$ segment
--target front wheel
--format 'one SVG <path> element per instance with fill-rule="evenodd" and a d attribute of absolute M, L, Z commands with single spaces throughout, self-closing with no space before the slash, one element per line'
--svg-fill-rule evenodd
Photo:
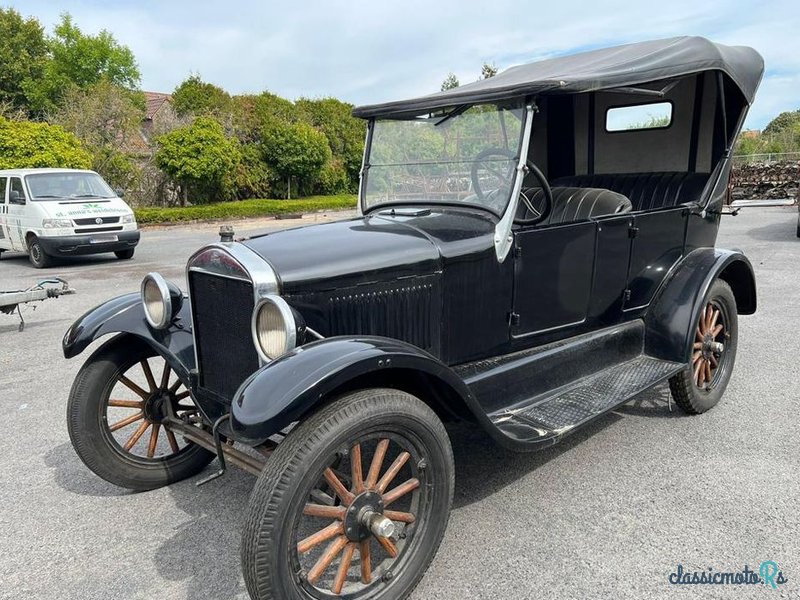
<path fill-rule="evenodd" d="M 707 411 L 718 403 L 728 384 L 733 370 L 737 347 L 737 310 L 735 298 L 729 285 L 724 281 L 718 279 L 712 285 L 694 332 L 694 338 L 690 362 L 684 370 L 671 378 L 669 382 L 672 396 L 678 406 L 689 414 L 699 414 Z"/>
<path fill-rule="evenodd" d="M 134 490 L 149 490 L 189 477 L 201 471 L 213 458 L 213 454 L 175 434 L 161 422 L 169 414 L 190 422 L 198 422 L 199 411 L 183 381 L 175 375 L 168 363 L 143 342 L 119 336 L 99 348 L 87 361 L 78 374 L 71 390 L 67 410 L 68 431 L 74 449 L 89 469 L 102 478 L 118 486 Z"/>
<path fill-rule="evenodd" d="M 53 258 L 44 251 L 38 238 L 32 235 L 28 242 L 28 252 L 30 263 L 36 268 L 46 268 L 52 266 L 53 262 Z"/>
<path fill-rule="evenodd" d="M 371 389 L 345 395 L 299 424 L 276 449 L 258 480 L 250 498 L 242 543 L 242 568 L 249 593 L 254 600 L 296 600 L 332 598 L 397 600 L 409 596 L 437 551 L 445 530 L 453 497 L 454 473 L 452 452 L 447 433 L 434 412 L 420 400 L 404 392 L 388 389 Z"/>

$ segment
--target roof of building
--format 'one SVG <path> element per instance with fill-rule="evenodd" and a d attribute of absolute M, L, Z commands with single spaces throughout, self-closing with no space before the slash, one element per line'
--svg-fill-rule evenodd
<path fill-rule="evenodd" d="M 171 95 L 166 93 L 152 92 L 145 91 L 144 93 L 146 101 L 146 109 L 145 120 L 152 120 L 157 112 L 161 109 L 163 105 L 171 100 Z"/>

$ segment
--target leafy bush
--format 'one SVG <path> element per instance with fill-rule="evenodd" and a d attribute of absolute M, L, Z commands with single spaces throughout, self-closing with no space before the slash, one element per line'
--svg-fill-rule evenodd
<path fill-rule="evenodd" d="M 13 121 L 0 117 L 0 169 L 50 167 L 90 169 L 92 165 L 92 155 L 83 148 L 77 137 L 58 126 L 26 121 Z"/>
<path fill-rule="evenodd" d="M 238 198 L 262 198 L 275 196 L 276 192 L 274 185 L 278 177 L 277 173 L 265 162 L 262 148 L 257 144 L 242 144 L 241 149 L 242 159 L 235 171 L 233 182 Z"/>
<path fill-rule="evenodd" d="M 270 216 L 292 213 L 306 213 L 324 210 L 339 210 L 356 208 L 356 195 L 347 195 L 310 197 L 298 200 L 256 199 L 182 207 L 162 208 L 152 207 L 134 208 L 137 222 L 141 224 L 161 224 L 192 221 L 223 219 L 239 219 Z"/>
<path fill-rule="evenodd" d="M 320 194 L 341 194 L 351 191 L 351 182 L 347 171 L 342 164 L 341 160 L 334 158 L 323 166 L 314 185 L 314 190 Z"/>
<path fill-rule="evenodd" d="M 172 105 L 178 116 L 191 115 L 214 115 L 219 116 L 229 110 L 231 101 L 230 95 L 221 88 L 210 83 L 205 82 L 197 75 L 192 75 L 175 88 L 172 94 Z"/>
<path fill-rule="evenodd" d="M 267 163 L 271 166 L 283 177 L 287 179 L 287 198 L 291 197 L 291 178 L 296 177 L 302 180 L 315 180 L 325 163 L 331 159 L 331 153 L 326 136 L 312 126 L 302 122 L 290 124 L 277 124 L 266 127 L 263 133 L 262 145 Z"/>
<path fill-rule="evenodd" d="M 209 117 L 199 117 L 189 126 L 177 129 L 158 138 L 159 148 L 155 156 L 156 164 L 180 185 L 184 204 L 191 193 L 195 201 L 202 202 L 225 197 L 232 186 L 229 179 L 242 158 L 237 140 L 226 137 L 219 122 Z"/>

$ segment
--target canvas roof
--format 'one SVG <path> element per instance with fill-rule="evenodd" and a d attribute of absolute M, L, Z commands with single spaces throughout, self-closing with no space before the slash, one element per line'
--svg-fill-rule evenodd
<path fill-rule="evenodd" d="M 714 43 L 704 38 L 688 36 L 642 42 L 578 53 L 509 68 L 493 77 L 417 98 L 358 107 L 353 110 L 354 116 L 363 118 L 407 116 L 441 108 L 543 94 L 581 93 L 621 87 L 633 86 L 655 81 L 715 70 L 725 73 L 741 91 L 748 103 L 752 103 L 764 69 L 763 58 L 752 48 L 741 46 L 728 46 Z"/>

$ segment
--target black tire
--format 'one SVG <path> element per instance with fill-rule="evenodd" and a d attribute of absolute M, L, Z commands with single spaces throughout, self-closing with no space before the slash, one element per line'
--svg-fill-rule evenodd
<path fill-rule="evenodd" d="M 115 485 L 137 491 L 154 489 L 198 474 L 215 457 L 212 453 L 175 435 L 161 426 L 157 419 L 144 416 L 155 409 L 144 400 L 144 395 L 130 391 L 131 395 L 142 396 L 142 400 L 110 400 L 110 394 L 121 395 L 121 376 L 127 375 L 128 381 L 132 381 L 131 369 L 157 356 L 149 345 L 126 336 L 118 336 L 100 347 L 84 364 L 73 383 L 67 406 L 67 421 L 69 436 L 75 451 L 88 468 L 100 477 Z M 131 433 L 131 427 L 136 427 L 125 444 L 121 444 L 111 429 L 120 423 L 109 424 L 109 410 L 138 410 L 134 407 L 118 408 L 111 406 L 111 402 L 140 403 L 142 416 L 117 430 L 123 438 Z M 176 403 L 188 396 L 187 391 L 179 391 L 186 385 L 176 378 L 170 386 L 171 369 L 167 369 L 165 389 L 174 388 L 173 397 L 182 396 Z M 143 456 L 134 452 L 144 441 L 148 441 L 147 454 Z M 129 450 L 125 446 L 146 423 L 148 428 L 139 434 Z M 149 366 L 150 374 L 145 385 L 157 380 Z M 142 392 L 155 394 L 154 385 L 149 385 L 149 390 L 139 387 Z M 197 408 L 185 410 L 186 414 L 196 414 Z M 139 414 L 127 412 L 131 419 Z M 157 457 L 155 452 L 160 446 L 162 450 Z M 150 443 L 155 447 L 150 451 Z"/>
<path fill-rule="evenodd" d="M 454 472 L 452 451 L 446 431 L 434 412 L 420 400 L 404 392 L 390 389 L 370 389 L 349 394 L 322 408 L 292 430 L 270 457 L 252 492 L 242 538 L 241 556 L 244 579 L 253 600 L 297 600 L 338 597 L 343 588 L 336 591 L 336 580 L 352 574 L 352 559 L 357 551 L 360 568 L 366 563 L 368 575 L 362 572 L 344 584 L 346 598 L 393 600 L 405 599 L 416 586 L 437 551 L 445 531 L 453 496 Z M 315 588 L 314 567 L 306 572 L 300 560 L 312 560 L 313 556 L 302 555 L 297 543 L 303 536 L 300 524 L 304 519 L 315 519 L 304 514 L 304 508 L 317 490 L 315 484 L 324 480 L 324 470 L 349 450 L 351 459 L 375 441 L 374 461 L 382 442 L 391 453 L 394 442 L 405 450 L 397 455 L 392 467 L 407 450 L 410 456 L 390 481 L 405 481 L 387 492 L 389 483 L 380 486 L 386 474 L 376 484 L 370 482 L 373 462 L 362 481 L 361 492 L 349 503 L 331 487 L 330 504 L 341 511 L 342 528 L 325 551 L 340 542 L 347 543 L 334 557 L 342 556 L 337 567 L 331 562 L 323 574 L 337 573 L 333 587 Z M 408 502 L 410 513 L 395 513 L 412 517 L 412 522 L 406 520 L 396 542 L 389 540 L 396 556 L 365 528 L 367 541 L 354 541 L 346 524 L 356 503 L 375 490 L 388 500 L 390 494 L 415 481 L 417 486 L 401 502 Z M 358 491 L 354 462 L 348 462 L 351 469 L 351 491 Z M 373 570 L 373 559 L 382 555 L 382 547 L 386 549 L 386 558 Z M 387 454 L 381 454 L 381 462 L 375 472 L 380 473 Z M 400 519 L 389 511 L 382 516 Z M 403 479 L 406 470 L 412 475 L 412 479 Z M 349 567 L 341 570 L 345 559 Z"/>
<path fill-rule="evenodd" d="M 30 262 L 35 268 L 47 268 L 53 265 L 53 258 L 44 251 L 37 237 L 32 235 L 28 241 L 28 254 Z"/>
<path fill-rule="evenodd" d="M 729 382 L 734 366 L 737 348 L 738 328 L 736 301 L 730 286 L 724 281 L 718 279 L 714 283 L 704 303 L 699 322 L 696 326 L 694 347 L 689 362 L 684 370 L 671 378 L 669 383 L 672 396 L 678 406 L 687 414 L 700 414 L 709 410 L 719 402 Z M 710 306 L 712 321 L 715 309 L 720 312 L 712 328 L 705 327 L 706 335 L 701 335 Z M 724 348 L 721 352 L 715 352 L 708 345 L 720 342 Z M 711 377 L 700 371 L 705 369 L 707 364 Z M 720 324 L 722 328 L 718 334 L 713 333 Z"/>
<path fill-rule="evenodd" d="M 128 260 L 134 257 L 134 249 L 125 249 L 127 250 L 115 251 L 114 253 L 117 258 L 121 260 Z"/>

